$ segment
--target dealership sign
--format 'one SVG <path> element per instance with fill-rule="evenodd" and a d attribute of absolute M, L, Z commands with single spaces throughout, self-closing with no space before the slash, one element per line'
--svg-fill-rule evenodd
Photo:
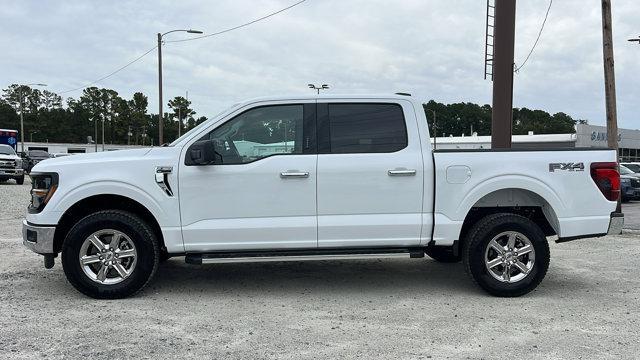
<path fill-rule="evenodd" d="M 593 131 L 591 134 L 591 140 L 594 141 L 606 141 L 607 139 L 607 132 L 601 132 Z M 621 134 L 618 134 L 618 141 L 621 141 L 622 137 Z"/>

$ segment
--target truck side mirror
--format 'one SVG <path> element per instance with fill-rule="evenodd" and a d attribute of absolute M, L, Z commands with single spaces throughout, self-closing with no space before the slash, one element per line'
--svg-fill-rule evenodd
<path fill-rule="evenodd" d="M 196 142 L 190 146 L 186 155 L 185 164 L 188 165 L 208 165 L 212 164 L 221 163 L 221 159 L 220 155 L 216 152 L 216 148 L 214 140 L 202 140 Z"/>

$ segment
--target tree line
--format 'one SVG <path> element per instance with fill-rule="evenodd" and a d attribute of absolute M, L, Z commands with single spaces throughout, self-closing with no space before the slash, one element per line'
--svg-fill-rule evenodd
<path fill-rule="evenodd" d="M 0 128 L 20 129 L 19 111 L 23 108 L 25 141 L 77 143 L 86 143 L 93 140 L 102 143 L 102 127 L 104 123 L 104 142 L 108 144 L 158 145 L 158 115 L 148 113 L 148 96 L 140 92 L 134 93 L 131 99 L 122 98 L 115 90 L 95 87 L 86 88 L 78 98 L 69 97 L 65 101 L 62 96 L 50 91 L 13 84 L 3 90 L 0 100 Z M 475 132 L 479 135 L 491 135 L 491 106 L 468 103 L 443 104 L 432 100 L 422 106 L 426 113 L 432 137 L 436 129 L 438 136 L 452 136 L 470 135 Z M 530 130 L 537 134 L 575 133 L 574 124 L 579 123 L 586 123 L 586 120 L 575 120 L 570 116 L 561 112 L 552 115 L 545 111 L 522 108 L 515 108 L 513 112 L 513 134 L 527 134 Z M 192 102 L 178 95 L 167 102 L 170 111 L 163 114 L 164 130 L 164 141 L 170 142 L 177 138 L 179 133 L 184 133 L 208 119 L 204 116 L 196 117 L 196 113 L 191 107 Z M 435 130 L 432 116 L 435 110 L 437 121 Z"/>
<path fill-rule="evenodd" d="M 492 109 L 490 105 L 481 105 L 470 103 L 463 103 L 445 104 L 436 102 L 432 100 L 423 105 L 428 120 L 431 137 L 435 132 L 433 119 L 435 110 L 437 133 L 437 137 L 469 135 L 476 133 L 481 136 L 486 135 L 491 135 Z M 552 134 L 575 133 L 575 124 L 588 124 L 587 120 L 575 119 L 563 112 L 552 114 L 542 110 L 533 110 L 526 108 L 513 108 L 513 125 L 512 134 L 517 135 L 526 135 L 530 130 L 537 134 Z"/>
<path fill-rule="evenodd" d="M 140 92 L 134 93 L 131 99 L 122 98 L 115 90 L 103 88 L 91 87 L 85 89 L 78 99 L 70 97 L 65 100 L 59 95 L 49 91 L 14 84 L 5 89 L 0 100 L 0 128 L 20 129 L 20 110 L 23 109 L 25 141 L 77 143 L 86 143 L 90 141 L 103 142 L 102 129 L 104 123 L 104 144 L 118 144 L 145 145 L 158 144 L 158 115 L 148 113 L 148 97 Z M 168 101 L 168 105 L 171 111 L 164 114 L 164 141 L 170 142 L 177 138 L 179 133 L 183 133 L 208 119 L 204 116 L 196 117 L 196 113 L 191 107 L 191 102 L 180 95 Z"/>

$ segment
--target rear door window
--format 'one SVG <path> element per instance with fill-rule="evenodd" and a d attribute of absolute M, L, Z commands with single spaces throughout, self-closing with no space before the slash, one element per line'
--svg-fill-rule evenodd
<path fill-rule="evenodd" d="M 334 154 L 361 153 L 389 153 L 398 151 L 406 147 L 408 143 L 405 122 L 402 108 L 399 104 L 379 103 L 330 103 L 328 107 L 328 127 L 329 143 L 325 151 Z"/>

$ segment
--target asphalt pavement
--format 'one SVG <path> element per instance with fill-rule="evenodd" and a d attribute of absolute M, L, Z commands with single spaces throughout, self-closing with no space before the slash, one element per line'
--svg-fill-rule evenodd
<path fill-rule="evenodd" d="M 622 204 L 622 210 L 625 215 L 624 226 L 625 229 L 636 230 L 640 230 L 640 201 L 630 201 L 632 202 Z"/>

